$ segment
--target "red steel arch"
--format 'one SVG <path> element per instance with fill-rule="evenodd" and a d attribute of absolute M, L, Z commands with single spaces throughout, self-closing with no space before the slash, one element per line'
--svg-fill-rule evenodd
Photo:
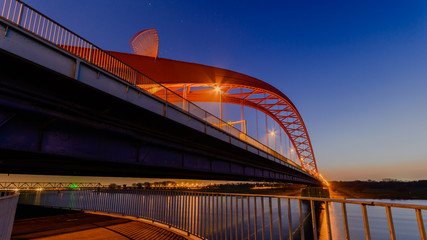
<path fill-rule="evenodd" d="M 155 58 L 142 56 L 131 54 L 109 51 L 109 53 L 131 66 L 192 102 L 219 102 L 219 93 L 213 89 L 217 87 L 221 88 L 221 101 L 227 103 L 244 105 L 260 111 L 268 115 L 278 123 L 288 136 L 294 147 L 302 167 L 318 176 L 317 166 L 313 150 L 306 127 L 297 109 L 287 96 L 273 86 L 258 79 L 239 73 L 229 70 L 198 64 L 160 58 Z M 168 96 L 168 101 L 175 102 L 183 101 L 178 97 L 175 99 Z"/>

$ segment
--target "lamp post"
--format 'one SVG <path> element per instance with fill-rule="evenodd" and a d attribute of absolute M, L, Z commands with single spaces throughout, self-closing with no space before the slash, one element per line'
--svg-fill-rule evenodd
<path fill-rule="evenodd" d="M 220 106 L 220 118 L 222 121 L 222 94 L 221 89 L 220 87 L 216 87 L 215 90 L 215 91 L 219 92 Z"/>
<path fill-rule="evenodd" d="M 275 151 L 277 151 L 276 144 L 276 135 L 275 131 L 271 131 L 271 135 L 273 136 L 274 140 Z"/>
<path fill-rule="evenodd" d="M 292 157 L 292 153 L 294 150 L 292 147 L 290 150 L 290 155 L 291 161 L 293 161 Z"/>

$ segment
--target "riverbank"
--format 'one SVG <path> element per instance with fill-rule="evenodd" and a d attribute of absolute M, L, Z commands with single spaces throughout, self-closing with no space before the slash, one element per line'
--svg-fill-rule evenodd
<path fill-rule="evenodd" d="M 427 199 L 427 180 L 422 180 L 420 181 L 405 182 L 401 181 L 334 181 L 330 182 L 330 188 L 331 198 L 353 198 L 376 199 Z"/>

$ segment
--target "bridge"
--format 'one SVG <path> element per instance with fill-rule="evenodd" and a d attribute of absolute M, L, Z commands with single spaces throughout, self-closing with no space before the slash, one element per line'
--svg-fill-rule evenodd
<path fill-rule="evenodd" d="M 145 177 L 282 181 L 318 185 L 322 184 L 306 128 L 296 108 L 284 94 L 269 84 L 242 74 L 223 69 L 158 58 L 154 62 L 152 58 L 103 50 L 20 1 L 4 0 L 1 8 L 0 29 L 0 61 L 2 68 L 0 83 L 0 136 L 1 168 L 3 173 L 16 173 Z M 196 105 L 192 101 L 212 102 L 219 101 L 247 106 L 263 112 L 273 118 L 287 135 L 300 164 L 296 163 L 233 126 Z M 200 74 L 212 77 L 203 79 Z M 167 69 L 168 75 L 160 74 Z"/>
<path fill-rule="evenodd" d="M 0 170 L 4 173 L 16 173 L 181 178 L 293 182 L 319 186 L 324 181 L 319 173 L 306 127 L 296 107 L 282 92 L 267 83 L 236 72 L 202 65 L 103 50 L 23 3 L 15 0 L 1 0 L 0 5 Z M 368 210 L 374 207 L 385 210 L 388 229 L 379 229 L 383 235 L 388 233 L 391 239 L 396 239 L 395 225 L 400 225 L 403 219 L 392 216 L 392 209 L 411 209 L 414 214 L 412 225 L 417 226 L 421 239 L 427 239 L 422 216 L 427 210 L 426 206 L 323 198 L 160 190 L 133 190 L 38 192 L 24 191 L 19 198 L 20 203 L 71 209 L 126 215 L 161 224 L 166 228 L 183 231 L 189 236 L 214 239 L 264 238 L 268 233 L 271 239 L 340 239 L 350 239 L 355 227 L 348 220 L 357 218 L 349 209 L 354 206 L 361 210 L 358 218 L 362 221 L 365 238 L 371 239 L 371 228 L 377 229 L 369 224 Z M 269 116 L 280 126 L 279 135 L 283 131 L 292 147 L 299 164 L 284 156 L 282 147 L 271 149 L 268 142 L 264 144 L 247 135 L 244 126 L 240 130 L 223 120 L 221 110 L 219 119 L 192 102 L 214 102 L 234 104 L 252 108 Z M 1 224 L 0 235 L 9 237 L 15 208 L 19 195 L 7 191 L 0 194 L 0 213 L 6 213 Z M 0 188 L 38 188 L 41 183 L 0 183 Z M 48 188 L 65 187 L 74 188 L 75 183 L 43 183 Z M 98 185 L 94 183 L 80 187 L 90 188 Z M 336 222 L 342 222 L 342 230 L 337 227 Z"/>

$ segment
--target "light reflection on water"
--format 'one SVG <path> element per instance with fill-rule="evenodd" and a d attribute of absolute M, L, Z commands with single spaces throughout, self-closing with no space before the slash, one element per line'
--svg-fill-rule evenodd
<path fill-rule="evenodd" d="M 135 216 L 148 216 L 154 219 L 158 219 L 197 233 L 201 235 L 223 238 L 227 233 L 227 239 L 241 239 L 242 233 L 245 239 L 249 235 L 252 240 L 257 234 L 257 239 L 262 239 L 262 222 L 264 222 L 264 231 L 265 239 L 270 239 L 270 205 L 269 198 L 253 197 L 249 199 L 249 220 L 248 216 L 248 199 L 239 197 L 223 198 L 181 195 L 163 195 L 158 192 L 152 192 L 148 195 L 137 192 L 124 193 L 120 192 L 72 191 L 63 191 L 59 193 L 54 191 L 45 191 L 41 192 L 21 192 L 20 203 L 82 209 L 118 213 Z M 392 208 L 392 212 L 396 235 L 397 239 L 411 240 L 420 238 L 415 210 L 411 209 Z M 390 239 L 387 217 L 385 207 L 375 206 L 367 206 L 367 210 L 370 228 L 371 239 Z M 279 239 L 279 213 L 278 209 L 280 203 L 282 239 L 289 239 L 288 203 L 286 199 L 271 198 L 271 218 L 273 233 L 273 239 Z M 365 233 L 361 206 L 357 204 L 346 204 L 350 235 L 351 239 L 365 239 Z M 330 203 L 329 207 L 332 235 L 334 239 L 345 239 L 345 236 L 341 203 Z M 328 231 L 326 221 L 325 204 L 317 204 L 318 208 L 316 212 L 318 224 L 319 240 L 328 239 Z M 300 239 L 299 216 L 298 200 L 290 200 L 291 212 L 291 231 L 294 239 Z M 312 229 L 310 207 L 308 201 L 303 201 L 301 212 L 304 219 L 304 231 L 305 239 L 312 239 Z M 377 201 L 418 205 L 427 205 L 427 200 L 381 200 L 359 199 L 365 201 Z M 166 206 L 163 212 L 155 210 L 153 206 L 160 203 Z M 212 221 L 212 227 L 203 227 L 197 224 L 204 221 Z M 424 222 L 427 226 L 427 214 L 423 212 Z M 186 205 L 191 206 L 186 214 L 183 210 Z M 254 200 L 256 204 L 256 222 L 257 226 L 255 231 L 255 208 Z M 234 215 L 230 224 L 230 214 Z M 216 209 L 223 209 L 228 211 L 220 211 Z M 236 212 L 236 201 L 238 206 Z"/>
<path fill-rule="evenodd" d="M 414 209 L 395 208 L 391 208 L 396 237 L 396 238 L 405 240 L 420 239 L 420 234 L 417 222 L 416 214 Z M 390 239 L 390 235 L 385 207 L 377 206 L 366 206 L 367 210 L 371 239 L 375 240 Z M 349 230 L 351 239 L 365 239 L 365 232 L 363 220 L 362 209 L 360 205 L 354 204 L 346 204 L 347 210 L 347 215 L 349 226 Z M 336 239 L 345 239 L 345 236 L 341 203 L 330 203 L 330 213 L 332 236 Z M 356 199 L 362 201 L 371 201 L 393 203 L 399 203 L 415 205 L 427 205 L 427 200 L 400 200 L 378 199 Z M 323 210 L 319 217 L 321 224 L 320 222 L 319 240 L 328 239 L 327 234 L 326 215 Z M 423 210 L 423 217 L 424 225 L 427 226 L 426 214 Z"/>

